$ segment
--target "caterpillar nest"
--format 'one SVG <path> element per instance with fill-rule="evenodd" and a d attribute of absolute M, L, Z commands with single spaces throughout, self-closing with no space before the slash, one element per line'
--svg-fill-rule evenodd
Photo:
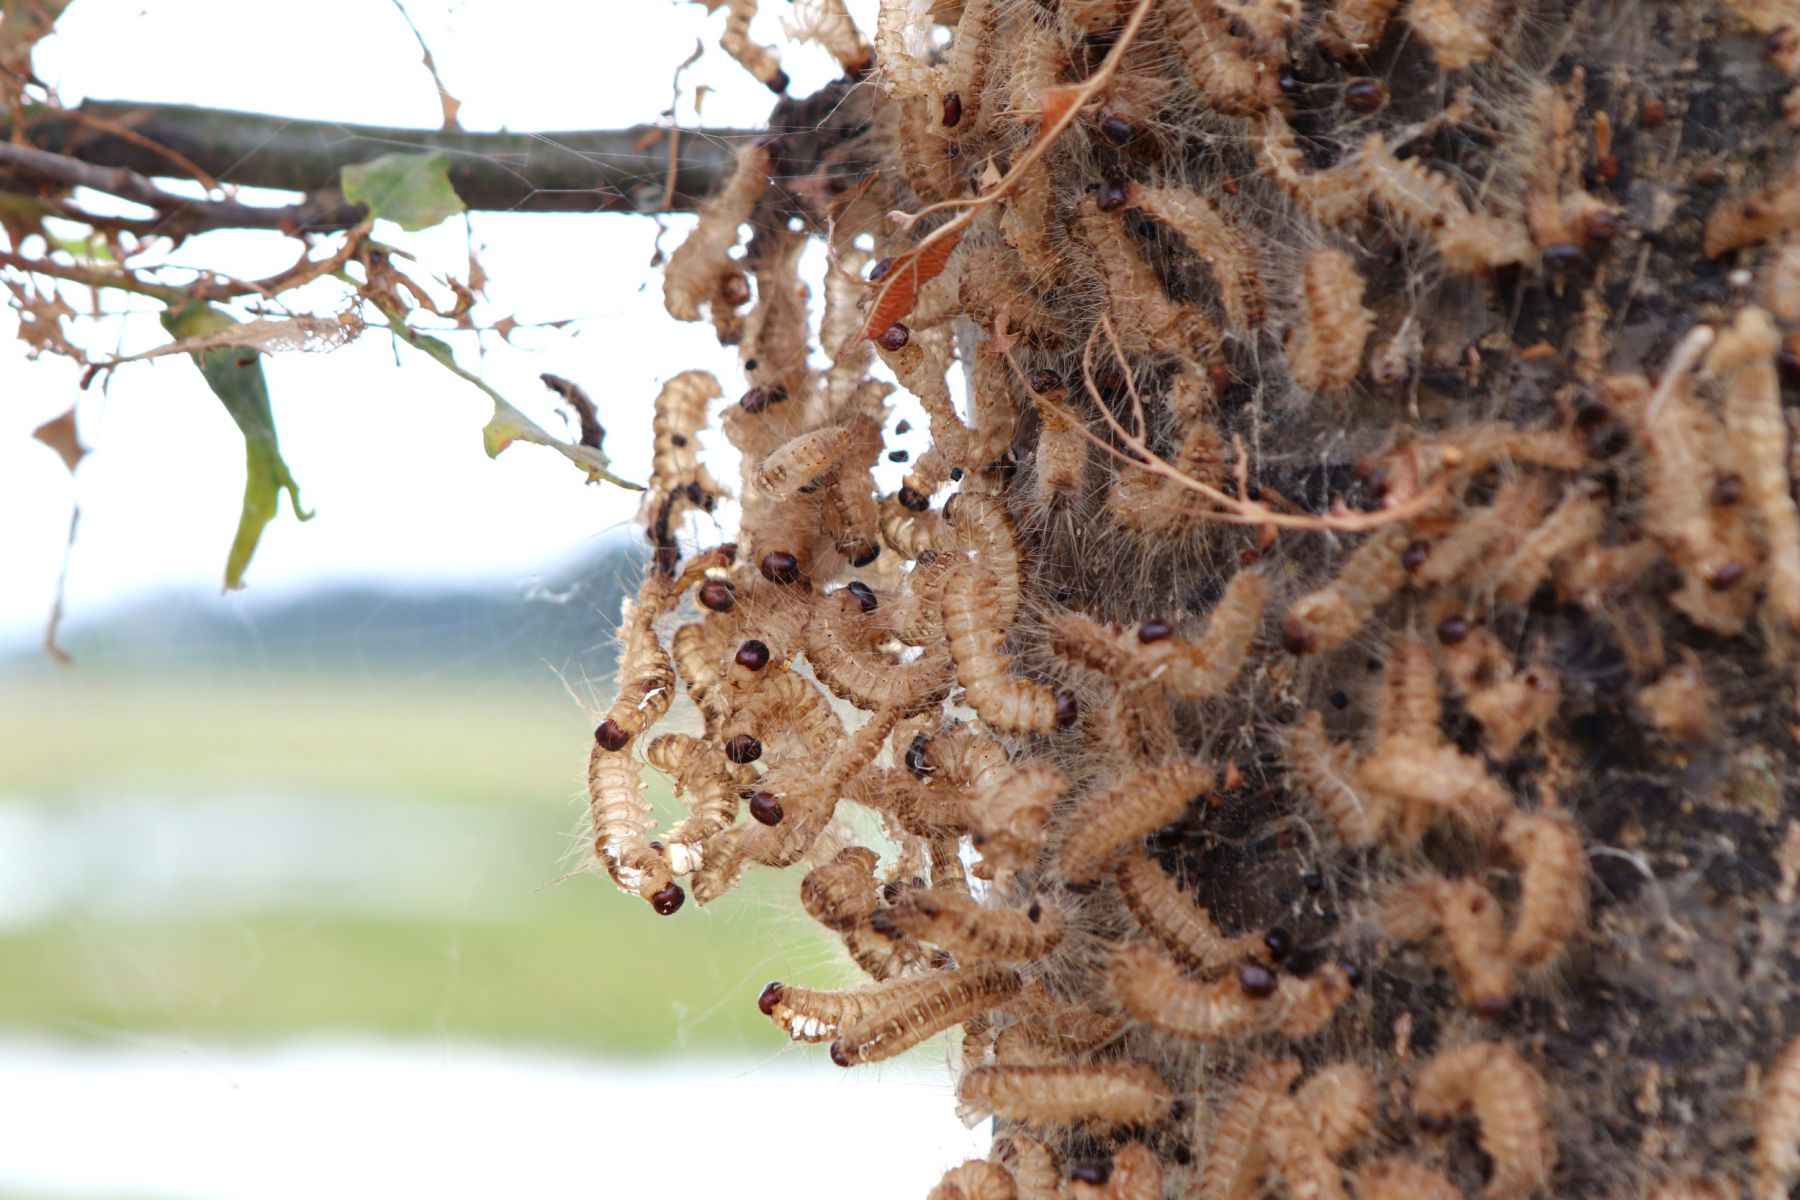
<path fill-rule="evenodd" d="M 590 749 L 590 831 L 597 867 L 660 915 L 721 901 L 749 873 L 788 870 L 803 908 L 870 980 L 847 990 L 772 983 L 755 1000 L 780 1033 L 861 1070 L 961 1026 L 960 1111 L 995 1123 L 994 1153 L 947 1169 L 933 1196 L 1446 1197 L 1782 1195 L 1800 1178 L 1800 973 L 1786 928 L 1800 879 L 1800 509 L 1794 491 L 1800 351 L 1800 198 L 1785 105 L 1800 43 L 1782 5 L 1223 0 L 884 0 L 866 31 L 836 2 L 811 5 L 795 34 L 827 46 L 847 75 L 808 98 L 783 98 L 665 269 L 665 307 L 739 349 L 741 380 L 678 370 L 655 401 L 655 447 L 643 518 L 656 554 L 621 628 L 619 679 Z M 741 456 L 739 525 L 716 547 L 710 514 L 729 492 L 707 472 L 716 430 Z M 725 48 L 771 88 L 786 88 L 777 54 L 747 40 L 752 3 L 730 4 Z M 642 788 L 646 765 L 671 777 L 685 810 L 658 814 Z"/>

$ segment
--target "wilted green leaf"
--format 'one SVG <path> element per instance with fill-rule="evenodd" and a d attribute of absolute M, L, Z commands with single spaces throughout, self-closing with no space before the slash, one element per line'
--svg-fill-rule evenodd
<path fill-rule="evenodd" d="M 367 163 L 344 166 L 341 171 L 342 192 L 349 201 L 367 206 L 373 217 L 391 220 L 407 231 L 423 230 L 465 210 L 465 206 L 448 179 L 449 156 L 442 152 L 388 154 Z"/>
<path fill-rule="evenodd" d="M 226 590 L 241 589 L 244 575 L 266 525 L 277 515 L 281 491 L 287 492 L 297 517 L 304 522 L 313 516 L 302 508 L 298 488 L 280 454 L 260 352 L 246 347 L 224 346 L 203 350 L 190 355 L 245 437 L 247 460 L 247 477 L 239 525 L 229 554 L 225 574 Z M 214 333 L 239 323 L 227 313 L 211 304 L 193 303 L 178 312 L 164 313 L 163 325 L 180 340 Z"/>

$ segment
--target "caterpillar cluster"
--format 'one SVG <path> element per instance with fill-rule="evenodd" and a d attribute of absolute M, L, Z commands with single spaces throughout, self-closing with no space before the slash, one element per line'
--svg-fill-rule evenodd
<path fill-rule="evenodd" d="M 801 23 L 849 73 L 812 98 L 784 100 L 665 271 L 665 306 L 738 347 L 746 388 L 734 402 L 704 373 L 673 375 L 656 405 L 656 455 L 644 513 L 657 556 L 623 626 L 618 695 L 596 732 L 589 786 L 596 857 L 613 881 L 664 914 L 720 899 L 752 870 L 797 868 L 799 902 L 870 979 L 853 989 L 770 982 L 756 1003 L 780 1032 L 852 1068 L 961 1029 L 961 1111 L 997 1121 L 993 1155 L 949 1170 L 934 1196 L 1438 1197 L 1695 1193 L 1752 1177 L 1771 1196 L 1800 1176 L 1800 1058 L 1784 1053 L 1762 1089 L 1751 1159 L 1730 1162 L 1695 1140 L 1634 1164 L 1561 1132 L 1583 1119 L 1579 1037 L 1552 1016 L 1580 973 L 1601 970 L 1622 904 L 1592 864 L 1630 831 L 1584 765 L 1615 735 L 1673 779 L 1751 767 L 1717 766 L 1725 696 L 1791 685 L 1800 635 L 1800 529 L 1781 369 L 1800 364 L 1800 191 L 1787 158 L 1643 240 L 1625 174 L 1665 127 L 1606 64 L 1555 57 L 1616 27 L 1585 5 L 1291 0 L 885 0 L 867 38 L 834 2 Z M 1696 259 L 1762 254 L 1681 337 L 1623 336 L 1651 256 L 1681 238 Z M 717 426 L 743 459 L 736 542 L 700 549 L 685 518 L 727 496 L 696 455 L 700 432 Z M 689 811 L 661 834 L 643 797 L 642 764 L 668 773 Z M 751 4 L 729 5 L 728 49 L 774 88 L 776 60 L 742 38 Z M 679 689 L 693 702 L 699 730 L 656 734 Z M 1764 28 L 1768 5 L 1732 2 L 1707 19 Z M 801 277 L 802 250 L 817 237 L 828 253 L 822 289 Z M 1710 671 L 1694 649 L 1730 645 L 1732 672 Z M 925 415 L 916 432 L 889 407 L 897 388 Z M 907 473 L 884 495 L 883 454 Z M 1567 19 L 1589 40 L 1544 36 Z"/>

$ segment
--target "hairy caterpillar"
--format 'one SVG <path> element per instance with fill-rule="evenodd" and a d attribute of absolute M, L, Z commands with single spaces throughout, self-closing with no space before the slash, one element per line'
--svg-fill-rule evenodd
<path fill-rule="evenodd" d="M 1511 1003 L 1513 982 L 1503 910 L 1497 898 L 1477 879 L 1428 879 L 1397 888 L 1384 903 L 1382 921 L 1390 935 L 1416 941 L 1441 932 L 1461 999 L 1481 1016 L 1491 1018 L 1503 1015 Z"/>
<path fill-rule="evenodd" d="M 1427 1167 L 1401 1159 L 1389 1157 L 1372 1160 L 1361 1165 L 1355 1173 L 1354 1184 L 1358 1200 L 1463 1200 L 1462 1193 L 1440 1173 Z"/>
<path fill-rule="evenodd" d="M 1030 1040 L 1040 1043 L 1059 1056 L 1068 1057 L 1086 1055 L 1113 1041 L 1126 1029 L 1128 1022 L 1124 1016 L 1098 1012 L 1084 1006 L 1067 1004 L 1050 996 L 1040 979 L 1024 990 L 1012 1008 L 1020 1015 L 1019 1027 Z"/>
<path fill-rule="evenodd" d="M 650 487 L 645 504 L 644 514 L 650 515 L 659 497 L 680 496 L 684 502 L 710 507 L 710 498 L 724 495 L 724 490 L 699 461 L 699 433 L 706 425 L 708 405 L 722 394 L 716 378 L 706 371 L 686 370 L 665 381 L 654 403 L 652 425 L 654 442 Z M 698 501 L 692 499 L 696 493 L 709 499 Z"/>
<path fill-rule="evenodd" d="M 1073 1176 L 1062 1192 L 1066 1200 L 1162 1200 L 1164 1189 L 1162 1166 L 1154 1151 L 1142 1143 L 1134 1140 L 1115 1150 L 1101 1171 L 1094 1171 L 1094 1165 L 1089 1167 L 1090 1177 Z"/>
<path fill-rule="evenodd" d="M 1204 1042 L 1224 1041 L 1272 1027 L 1282 1010 L 1270 1000 L 1272 991 L 1254 993 L 1231 974 L 1208 983 L 1187 980 L 1175 962 L 1144 943 L 1131 943 L 1114 951 L 1109 974 L 1113 994 L 1128 1014 L 1163 1032 Z"/>
<path fill-rule="evenodd" d="M 1291 1195 L 1309 1200 L 1349 1200 L 1339 1169 L 1326 1151 L 1321 1139 L 1293 1099 L 1287 1096 L 1276 1096 L 1263 1114 L 1266 1125 L 1264 1132 L 1270 1151 Z"/>
<path fill-rule="evenodd" d="M 1553 562 L 1565 554 L 1591 541 L 1598 536 L 1605 523 L 1606 511 L 1602 504 L 1578 484 L 1571 488 L 1560 502 L 1495 570 L 1496 592 L 1501 599 L 1513 603 L 1524 603 L 1547 576 Z"/>
<path fill-rule="evenodd" d="M 1061 909 L 1034 901 L 1025 911 L 985 906 L 967 895 L 911 888 L 875 917 L 874 926 L 882 932 L 903 933 L 929 944 L 938 946 L 961 958 L 978 958 L 1004 962 L 1031 961 L 1050 953 L 1062 940 L 1067 920 Z"/>
<path fill-rule="evenodd" d="M 1213 273 L 1228 320 L 1238 333 L 1248 336 L 1261 326 L 1267 309 L 1254 247 L 1234 222 L 1201 194 L 1185 189 L 1134 184 L 1128 190 L 1126 207 L 1138 208 L 1179 233 L 1196 256 L 1206 263 Z"/>
<path fill-rule="evenodd" d="M 1504 7 L 1502 0 L 1413 0 L 1406 12 L 1406 20 L 1431 49 L 1440 66 L 1447 71 L 1461 70 L 1488 60 L 1496 51 L 1495 35 Z"/>
<path fill-rule="evenodd" d="M 1438 817 L 1446 817 L 1460 824 L 1467 833 L 1482 840 L 1490 839 L 1498 821 L 1513 805 L 1505 787 L 1488 773 L 1481 760 L 1460 752 L 1451 744 L 1414 737 L 1394 737 L 1383 742 L 1358 764 L 1357 783 L 1365 794 L 1386 798 L 1399 806 L 1399 812 L 1376 822 L 1393 844 L 1411 846 Z"/>
<path fill-rule="evenodd" d="M 1787 1044 L 1767 1072 L 1756 1100 L 1754 1160 L 1757 1171 L 1757 1200 L 1775 1200 L 1786 1195 L 1794 1179 L 1800 1175 L 1800 1039 Z"/>
<path fill-rule="evenodd" d="M 873 873 L 879 859 L 875 852 L 862 846 L 852 846 L 839 851 L 831 861 L 816 867 L 803 878 L 800 889 L 801 902 L 806 912 L 826 928 L 839 932 L 862 925 L 881 905 L 880 893 Z"/>
<path fill-rule="evenodd" d="M 1404 527 L 1389 526 L 1375 532 L 1346 558 L 1337 576 L 1328 585 L 1297 600 L 1287 611 L 1282 626 L 1284 646 L 1295 654 L 1315 654 L 1331 649 L 1362 631 L 1379 607 L 1392 597 L 1406 581 L 1401 555 L 1412 536 Z"/>
<path fill-rule="evenodd" d="M 1333 54 L 1343 57 L 1366 55 L 1381 43 L 1389 19 L 1399 0 L 1331 0 L 1319 35 L 1322 42 Z"/>
<path fill-rule="evenodd" d="M 975 794 L 971 822 L 974 843 L 984 862 L 996 871 L 996 878 L 1029 868 L 1044 849 L 1054 800 L 1068 789 L 1067 777 L 1053 767 L 1031 766 L 1008 772 L 1007 777 L 981 787 Z"/>
<path fill-rule="evenodd" d="M 1036 406 L 1039 428 L 1035 466 L 1036 500 L 1046 508 L 1057 509 L 1073 503 L 1081 494 L 1088 454 L 1086 441 L 1073 420 L 1067 413 L 1068 393 L 1066 387 L 1053 378 L 1039 391 Z"/>
<path fill-rule="evenodd" d="M 855 628 L 865 621 L 864 602 L 848 588 L 816 600 L 806 636 L 806 653 L 816 675 L 834 694 L 865 709 L 894 708 L 907 717 L 936 705 L 950 682 L 951 669 L 950 657 L 941 643 L 931 643 L 911 662 L 893 663 L 866 647 L 867 637 Z"/>
<path fill-rule="evenodd" d="M 1480 1146 L 1494 1164 L 1485 1191 L 1496 1200 L 1521 1200 L 1546 1184 L 1557 1154 L 1546 1111 L 1546 1087 L 1542 1077 L 1511 1048 L 1495 1042 L 1478 1042 L 1437 1054 L 1422 1067 L 1413 1085 L 1412 1106 L 1420 1118 L 1442 1120 L 1464 1113 L 1472 1113 L 1480 1126 Z"/>
<path fill-rule="evenodd" d="M 1465 577 L 1475 565 L 1510 553 L 1521 537 L 1536 525 L 1548 497 L 1541 478 L 1534 475 L 1504 479 L 1490 503 L 1462 518 L 1449 533 L 1432 545 L 1429 556 L 1415 574 L 1421 584 L 1440 586 Z"/>
<path fill-rule="evenodd" d="M 1744 498 L 1761 522 L 1768 549 L 1767 601 L 1790 630 L 1800 631 L 1800 518 L 1790 488 L 1789 437 L 1774 361 L 1779 345 L 1778 333 L 1767 312 L 1749 306 L 1740 311 L 1733 324 L 1720 334 L 1708 357 L 1707 368 L 1723 382 L 1725 431 L 1735 451 L 1743 482 Z"/>
<path fill-rule="evenodd" d="M 1350 848 L 1372 845 L 1379 831 L 1375 814 L 1356 786 L 1352 747 L 1331 742 L 1325 733 L 1322 713 L 1313 710 L 1294 728 L 1289 735 L 1289 752 L 1293 771 L 1302 788 L 1331 824 L 1341 841 Z"/>
<path fill-rule="evenodd" d="M 1088 247 L 1103 277 L 1118 336 L 1125 350 L 1131 353 L 1166 353 L 1183 349 L 1199 360 L 1211 359 L 1222 342 L 1222 335 L 1198 309 L 1171 300 L 1151 264 L 1145 260 L 1124 226 L 1119 211 L 1101 211 L 1094 195 L 1082 199 L 1074 218 L 1075 235 Z M 1198 12 L 1200 5 L 1182 6 Z"/>
<path fill-rule="evenodd" d="M 698 867 L 705 842 L 737 820 L 739 797 L 730 762 L 712 743 L 683 734 L 663 734 L 646 745 L 645 757 L 649 764 L 673 776 L 677 795 L 688 793 L 690 817 L 667 836 L 665 851 L 672 873 L 679 877 Z"/>
<path fill-rule="evenodd" d="M 818 43 L 837 60 L 846 76 L 859 77 L 867 73 L 873 63 L 873 48 L 848 13 L 842 0 L 811 0 L 806 5 L 796 4 L 797 24 L 795 36 Z"/>
<path fill-rule="evenodd" d="M 1350 257 L 1341 251 L 1324 246 L 1309 255 L 1303 272 L 1304 321 L 1289 334 L 1287 345 L 1289 367 L 1298 385 L 1313 393 L 1332 393 L 1349 386 L 1360 369 L 1364 346 L 1374 326 L 1374 316 L 1363 304 L 1364 282 Z"/>
<path fill-rule="evenodd" d="M 685 894 L 672 878 L 668 866 L 646 838 L 653 812 L 644 797 L 640 765 L 627 753 L 609 749 L 597 743 L 591 750 L 588 777 L 591 822 L 596 856 L 620 889 L 643 897 L 660 915 L 670 915 L 680 908 Z"/>
<path fill-rule="evenodd" d="M 1079 1125 L 1105 1130 L 1124 1126 L 1156 1124 L 1168 1116 L 1173 1098 L 1163 1078 L 1146 1064 L 1121 1062 L 1089 1065 L 991 1066 L 978 1068 L 965 1075 L 958 1090 L 961 1101 L 972 1109 L 1032 1128 Z"/>
<path fill-rule="evenodd" d="M 1253 1194 L 1261 1182 L 1268 1162 L 1268 1149 L 1264 1138 L 1265 1116 L 1270 1106 L 1283 1098 L 1302 1070 L 1297 1060 L 1290 1058 L 1260 1063 L 1230 1094 L 1211 1128 L 1207 1142 L 1207 1154 L 1202 1164 L 1198 1193 L 1201 1200 L 1236 1200 Z"/>
<path fill-rule="evenodd" d="M 1267 110 L 1276 104 L 1275 72 L 1242 40 L 1232 34 L 1222 12 L 1211 0 L 1196 3 L 1185 0 L 1166 0 L 1158 6 L 1191 80 L 1204 95 L 1210 107 L 1229 115 L 1252 115 Z"/>
<path fill-rule="evenodd" d="M 990 1157 L 1007 1169 L 1015 1182 L 1019 1200 L 1056 1200 L 1061 1182 L 1061 1173 L 1054 1153 L 1042 1141 L 1022 1133 L 1009 1133 L 995 1139 Z"/>
<path fill-rule="evenodd" d="M 720 39 L 720 47 L 755 78 L 777 93 L 785 92 L 789 81 L 773 51 L 751 41 L 748 35 L 749 26 L 758 9 L 758 0 L 725 0 L 727 15 L 726 27 Z"/>
<path fill-rule="evenodd" d="M 727 253 L 737 244 L 740 226 L 748 220 L 767 188 L 772 163 L 768 149 L 753 142 L 739 151 L 736 168 L 725 188 L 706 204 L 694 229 L 670 257 L 664 272 L 664 305 L 670 316 L 681 321 L 697 321 L 702 303 L 719 306 L 723 281 L 742 277 Z"/>
<path fill-rule="evenodd" d="M 1438 737 L 1441 711 L 1437 666 L 1425 644 L 1415 636 L 1405 636 L 1394 642 L 1388 649 L 1376 711 L 1374 731 L 1377 741 L 1397 737 L 1415 737 L 1430 740 Z"/>
<path fill-rule="evenodd" d="M 1125 853 L 1115 872 L 1120 895 L 1132 917 L 1176 959 L 1201 971 L 1214 970 L 1263 954 L 1262 939 L 1253 933 L 1230 938 L 1221 933 L 1207 910 L 1196 905 L 1147 853 Z"/>
<path fill-rule="evenodd" d="M 1222 692 L 1238 677 L 1256 634 L 1268 593 L 1268 579 L 1258 572 L 1244 571 L 1233 576 L 1200 638 L 1192 641 L 1174 636 L 1166 624 L 1146 621 L 1134 631 L 1110 632 L 1081 614 L 1064 614 L 1052 629 L 1052 646 L 1059 653 L 1125 683 L 1153 680 L 1175 695 L 1193 699 L 1206 698 Z"/>
<path fill-rule="evenodd" d="M 1506 952 L 1513 962 L 1528 968 L 1538 966 L 1561 954 L 1586 917 L 1586 864 L 1581 837 L 1572 819 L 1563 813 L 1509 813 L 1500 828 L 1499 841 L 1522 870 L 1518 908 Z"/>
<path fill-rule="evenodd" d="M 1262 119 L 1259 135 L 1255 138 L 1257 161 L 1263 173 L 1317 222 L 1326 227 L 1341 226 L 1364 211 L 1368 203 L 1368 190 L 1359 177 L 1354 159 L 1329 169 L 1316 171 L 1307 169 L 1304 155 L 1294 131 L 1283 114 L 1271 110 Z"/>
<path fill-rule="evenodd" d="M 1800 167 L 1795 167 L 1773 182 L 1739 197 L 1721 203 L 1708 219 L 1705 230 L 1704 252 L 1710 257 L 1717 257 L 1729 251 L 1774 240 L 1800 227 Z"/>
<path fill-rule="evenodd" d="M 1005 635 L 998 625 L 1001 587 L 993 574 L 976 561 L 957 565 L 944 580 L 942 605 L 945 634 L 959 683 L 964 687 L 969 703 L 989 726 L 999 731 L 1018 733 L 1047 733 L 1072 723 L 1077 715 L 1073 696 L 1026 680 L 1010 678 L 1003 648 Z"/>
<path fill-rule="evenodd" d="M 987 963 L 977 963 L 955 970 L 940 972 L 911 982 L 894 994 L 890 1003 L 866 1007 L 855 1019 L 844 1021 L 830 1050 L 831 1058 L 840 1067 L 884 1060 L 1002 1003 L 1017 993 L 1021 984 L 1018 975 L 1010 969 Z"/>
<path fill-rule="evenodd" d="M 1123 467 L 1107 498 L 1107 512 L 1118 525 L 1148 537 L 1171 537 L 1192 531 L 1203 523 L 1209 506 L 1182 482 L 1140 468 Z M 1180 444 L 1167 462 L 1172 468 L 1191 479 L 1219 488 L 1225 481 L 1226 453 L 1222 436 L 1212 422 L 1195 417 L 1184 426 Z"/>
<path fill-rule="evenodd" d="M 768 499 L 777 502 L 788 500 L 798 492 L 809 491 L 837 467 L 850 445 L 852 431 L 846 426 L 839 425 L 823 428 L 794 438 L 764 458 L 757 466 L 752 479 L 752 487 Z"/>
<path fill-rule="evenodd" d="M 877 982 L 846 990 L 822 990 L 805 988 L 774 981 L 765 986 L 758 998 L 758 1008 L 794 1040 L 817 1042 L 835 1038 L 840 1027 L 865 1019 L 898 1013 L 935 979 L 928 976 Z"/>
<path fill-rule="evenodd" d="M 1018 1200 L 1019 1194 L 1011 1174 L 999 1165 L 983 1160 L 971 1160 L 949 1170 L 927 1196 L 927 1200 Z"/>
<path fill-rule="evenodd" d="M 1191 800 L 1213 786 L 1213 772 L 1197 763 L 1177 762 L 1133 772 L 1107 792 L 1087 798 L 1073 819 L 1058 850 L 1058 863 L 1066 880 L 1079 885 L 1097 880 L 1116 850 L 1182 817 Z"/>
<path fill-rule="evenodd" d="M 1546 667 L 1532 667 L 1516 673 L 1507 672 L 1506 677 L 1488 686 L 1476 688 L 1464 698 L 1465 707 L 1483 729 L 1486 751 L 1497 762 L 1510 758 L 1525 737 L 1545 726 L 1557 710 L 1562 698 L 1560 679 Z"/>
<path fill-rule="evenodd" d="M 1366 1068 L 1354 1063 L 1341 1062 L 1316 1072 L 1305 1080 L 1294 1094 L 1294 1102 L 1312 1127 L 1324 1151 L 1334 1157 L 1345 1155 L 1363 1142 L 1372 1131 L 1380 1100 L 1375 1080 Z"/>

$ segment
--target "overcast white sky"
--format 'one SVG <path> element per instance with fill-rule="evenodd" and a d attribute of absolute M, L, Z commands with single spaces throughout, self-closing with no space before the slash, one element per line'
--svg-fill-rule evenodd
<path fill-rule="evenodd" d="M 520 445 L 489 461 L 479 442 L 490 404 L 476 391 L 380 335 L 329 355 L 273 355 L 266 364 L 285 456 L 318 518 L 302 526 L 287 511 L 269 527 L 248 577 L 253 599 L 332 579 L 430 580 L 527 576 L 630 522 L 636 496 L 583 483 L 578 472 L 550 450 Z M 172 357 L 118 371 L 108 392 L 78 393 L 79 368 L 63 359 L 26 360 L 9 314 L 0 314 L 0 644 L 38 637 L 50 603 L 73 494 L 84 516 L 67 588 L 71 622 L 90 621 L 121 601 L 162 587 L 216 595 L 243 488 L 243 439 L 189 361 Z M 36 62 L 67 103 L 87 97 L 190 103 L 319 119 L 434 127 L 441 115 L 413 36 L 389 0 L 316 0 L 300 8 L 277 0 L 76 0 Z M 554 431 L 563 427 L 537 375 L 547 370 L 581 382 L 599 402 L 616 471 L 641 481 L 649 459 L 649 405 L 662 378 L 691 366 L 713 368 L 732 393 L 734 361 L 704 325 L 678 326 L 661 312 L 659 274 L 649 268 L 655 223 L 630 216 L 474 216 L 473 233 L 490 285 L 485 321 L 512 314 L 522 323 L 577 318 L 567 329 L 522 331 L 514 348 L 489 335 L 484 377 Z M 567 0 L 406 0 L 469 129 L 601 129 L 654 120 L 669 103 L 672 70 L 703 37 L 709 52 L 686 76 L 682 124 L 694 124 L 693 85 L 706 83 L 705 124 L 744 127 L 766 116 L 771 97 L 715 48 L 724 15 L 672 0 L 568 4 Z M 189 242 L 178 258 L 253 276 L 288 265 L 296 246 L 277 235 L 217 234 Z M 57 458 L 28 434 L 78 398 L 81 434 L 93 451 L 71 484 Z M 455 220 L 424 234 L 384 233 L 438 272 L 466 270 L 465 226 Z M 140 349 L 164 340 L 154 310 L 80 329 L 94 347 Z M 836 73 L 822 53 L 787 55 L 796 94 L 804 94 Z M 758 18 L 761 41 L 778 41 L 782 3 Z M 457 350 L 475 366 L 475 339 L 461 334 Z M 867 30 L 874 0 L 850 3 Z M 677 217 L 665 246 L 675 245 L 687 222 Z"/>

